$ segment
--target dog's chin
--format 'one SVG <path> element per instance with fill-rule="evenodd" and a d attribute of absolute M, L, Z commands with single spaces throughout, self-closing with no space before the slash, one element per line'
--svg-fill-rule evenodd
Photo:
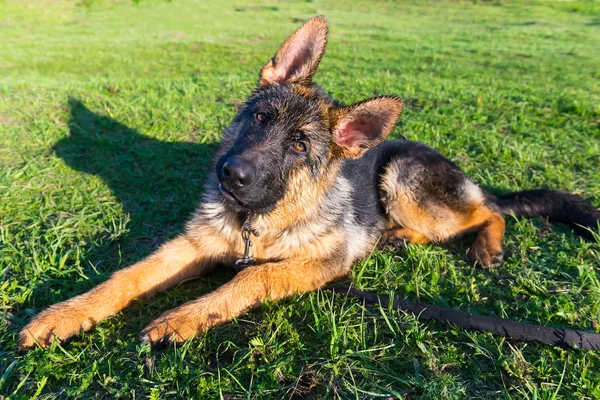
<path fill-rule="evenodd" d="M 223 184 L 219 184 L 218 188 L 221 196 L 224 200 L 224 204 L 229 208 L 234 211 L 238 213 L 246 213 L 265 214 L 274 209 L 275 208 L 275 204 L 264 207 L 254 207 L 247 204 L 240 200 L 232 191 L 227 189 Z"/>

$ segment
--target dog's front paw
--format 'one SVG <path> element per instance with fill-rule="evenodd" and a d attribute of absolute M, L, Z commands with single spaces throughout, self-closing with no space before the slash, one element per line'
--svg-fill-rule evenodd
<path fill-rule="evenodd" d="M 62 342 L 79 333 L 91 329 L 96 322 L 83 311 L 59 305 L 51 307 L 34 317 L 32 321 L 22 329 L 19 335 L 19 348 L 21 351 L 33 348 L 36 344 L 42 347 L 48 347 L 55 340 Z"/>
<path fill-rule="evenodd" d="M 156 348 L 161 348 L 171 343 L 180 343 L 192 338 L 206 330 L 207 324 L 198 318 L 191 315 L 181 310 L 177 309 L 165 313 L 157 319 L 152 322 L 144 329 L 140 335 L 142 341 L 150 344 Z"/>

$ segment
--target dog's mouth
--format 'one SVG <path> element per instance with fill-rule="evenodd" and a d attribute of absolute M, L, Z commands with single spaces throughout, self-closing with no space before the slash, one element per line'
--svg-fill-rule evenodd
<path fill-rule="evenodd" d="M 221 194 L 225 199 L 226 200 L 231 203 L 243 207 L 243 205 L 240 200 L 236 197 L 231 188 L 225 183 L 220 183 L 218 187 Z"/>
<path fill-rule="evenodd" d="M 254 208 L 256 207 L 251 207 L 245 204 L 234 194 L 232 189 L 224 181 L 223 183 L 219 183 L 218 188 L 222 196 L 226 201 L 234 210 L 239 212 L 242 211 L 251 212 L 259 214 L 263 214 L 268 212 L 275 208 L 275 204 L 264 207 Z"/>

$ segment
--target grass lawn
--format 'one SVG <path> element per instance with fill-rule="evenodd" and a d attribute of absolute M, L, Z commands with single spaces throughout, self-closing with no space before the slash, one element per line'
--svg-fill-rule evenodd
<path fill-rule="evenodd" d="M 138 341 L 139 331 L 163 312 L 214 289 L 233 276 L 227 271 L 184 283 L 149 300 L 142 300 L 67 344 L 20 354 L 16 352 L 17 333 L 33 315 L 50 305 L 86 291 L 116 271 L 148 255 L 164 241 L 178 234 L 197 203 L 219 135 L 234 115 L 234 106 L 251 92 L 261 68 L 291 31 L 311 15 L 324 14 L 330 19 L 330 42 L 316 79 L 329 93 L 347 103 L 381 93 L 401 95 L 408 104 L 393 135 L 422 141 L 454 160 L 483 186 L 498 193 L 542 186 L 577 192 L 600 206 L 600 3 L 574 2 L 308 0 L 304 1 L 97 1 L 3 0 L 0 9 L 0 398 L 237 398 L 533 398 L 600 398 L 600 354 L 520 342 L 422 321 L 415 317 L 322 291 L 263 306 L 182 346 L 156 351 Z M 401 253 L 378 252 L 356 265 L 349 282 L 362 289 L 517 321 L 600 331 L 600 239 L 587 243 L 563 227 L 548 225 L 545 221 L 508 218 L 505 265 L 493 271 L 471 267 L 465 256 L 470 239 L 442 247 L 412 245 Z"/>

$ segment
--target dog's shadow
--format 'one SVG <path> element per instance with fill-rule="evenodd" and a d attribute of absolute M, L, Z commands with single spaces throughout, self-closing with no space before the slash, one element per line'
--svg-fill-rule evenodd
<path fill-rule="evenodd" d="M 171 142 L 161 141 L 144 135 L 107 116 L 97 114 L 89 109 L 79 99 L 69 98 L 68 103 L 70 115 L 68 124 L 69 134 L 54 145 L 53 150 L 72 169 L 100 177 L 123 208 L 125 228 L 114 228 L 110 226 L 98 230 L 106 232 L 85 239 L 87 244 L 81 264 L 89 280 L 75 282 L 71 279 L 51 279 L 35 288 L 32 298 L 37 311 L 54 303 L 82 293 L 108 278 L 112 272 L 135 262 L 149 255 L 164 242 L 182 232 L 186 221 L 200 201 L 203 184 L 209 172 L 216 144 L 202 144 L 190 142 Z"/>
<path fill-rule="evenodd" d="M 130 216 L 129 233 L 122 243 L 161 240 L 174 231 L 180 230 L 184 222 L 199 201 L 203 184 L 208 172 L 215 146 L 188 142 L 166 142 L 145 136 L 109 117 L 96 114 L 90 110 L 80 100 L 69 98 L 70 119 L 68 123 L 69 135 L 55 144 L 54 151 L 70 168 L 100 177 L 122 205 L 124 212 Z"/>

